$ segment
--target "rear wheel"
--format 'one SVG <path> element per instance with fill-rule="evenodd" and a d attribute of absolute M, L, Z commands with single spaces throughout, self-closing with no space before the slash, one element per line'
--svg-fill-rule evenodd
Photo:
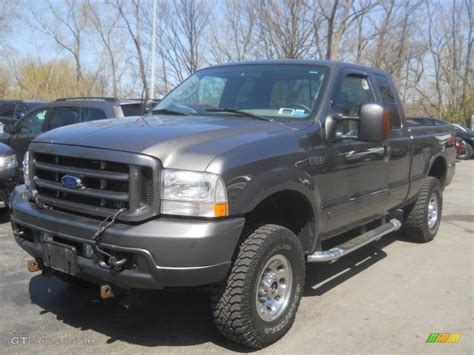
<path fill-rule="evenodd" d="M 459 159 L 463 160 L 467 160 L 471 158 L 473 153 L 473 149 L 471 145 L 469 143 L 465 142 L 465 150 L 464 154 L 460 155 L 459 158 Z"/>
<path fill-rule="evenodd" d="M 261 348 L 270 344 L 281 338 L 291 328 L 303 292 L 305 263 L 303 250 L 299 241 L 294 233 L 283 227 L 275 225 L 266 225 L 259 228 L 246 239 L 241 246 L 233 267 L 226 281 L 212 289 L 212 301 L 213 315 L 217 327 L 222 334 L 232 340 L 250 347 Z"/>
<path fill-rule="evenodd" d="M 442 212 L 442 191 L 440 183 L 438 179 L 433 177 L 428 177 L 419 194 L 415 203 L 409 206 L 404 209 L 405 215 L 405 234 L 409 239 L 420 242 L 429 242 L 434 238 L 439 228 Z"/>

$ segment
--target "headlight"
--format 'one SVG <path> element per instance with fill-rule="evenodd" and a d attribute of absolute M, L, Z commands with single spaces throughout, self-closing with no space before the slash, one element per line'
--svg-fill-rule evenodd
<path fill-rule="evenodd" d="M 222 217 L 228 215 L 228 208 L 226 190 L 223 180 L 218 175 L 198 172 L 165 169 L 162 171 L 161 214 L 206 217 Z"/>
<path fill-rule="evenodd" d="M 22 165 L 23 165 L 23 170 L 24 182 L 27 187 L 30 187 L 30 156 L 29 151 L 27 151 L 24 157 Z"/>
<path fill-rule="evenodd" d="M 9 169 L 17 167 L 17 162 L 16 155 L 10 155 L 8 156 L 1 156 L 0 159 L 0 169 L 3 170 Z"/>

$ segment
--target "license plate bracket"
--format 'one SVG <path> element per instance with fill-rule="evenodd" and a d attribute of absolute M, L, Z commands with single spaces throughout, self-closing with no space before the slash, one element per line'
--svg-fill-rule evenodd
<path fill-rule="evenodd" d="M 73 275 L 78 273 L 77 258 L 77 252 L 75 247 L 68 245 L 52 241 L 43 243 L 44 257 L 43 261 L 45 265 L 55 270 L 63 272 L 68 274 Z"/>

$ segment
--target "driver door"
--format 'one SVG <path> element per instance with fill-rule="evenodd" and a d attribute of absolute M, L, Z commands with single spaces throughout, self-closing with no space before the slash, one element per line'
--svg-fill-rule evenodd
<path fill-rule="evenodd" d="M 18 161 L 21 163 L 31 141 L 42 132 L 44 131 L 47 117 L 51 114 L 51 108 L 43 108 L 32 112 L 16 123 L 15 128 L 15 133 L 9 135 L 8 143 L 16 152 Z"/>
<path fill-rule="evenodd" d="M 347 228 L 349 226 L 363 224 L 384 213 L 385 202 L 388 197 L 387 178 L 388 167 L 385 152 L 385 142 L 365 142 L 358 139 L 358 121 L 361 107 L 368 103 L 377 103 L 374 90 L 373 81 L 367 73 L 352 71 L 342 71 L 338 79 L 331 100 L 331 112 L 341 114 L 347 117 L 351 117 L 355 121 L 342 121 L 338 127 L 339 140 L 326 146 L 328 171 L 322 178 L 325 182 L 321 185 L 326 187 L 321 193 L 323 204 L 329 217 L 327 228 L 329 232 Z"/>

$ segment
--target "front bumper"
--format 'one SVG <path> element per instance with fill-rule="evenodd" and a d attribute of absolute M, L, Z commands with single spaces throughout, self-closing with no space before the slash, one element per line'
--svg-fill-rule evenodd
<path fill-rule="evenodd" d="M 127 256 L 131 261 L 119 271 L 104 266 L 102 254 L 96 252 L 92 258 L 88 258 L 81 254 L 83 244 L 96 244 L 92 238 L 101 221 L 50 209 L 40 209 L 24 197 L 24 186 L 18 186 L 14 192 L 12 198 L 12 225 L 16 241 L 27 252 L 40 261 L 44 259 L 44 244 L 41 237 L 42 232 L 53 235 L 55 242 L 74 246 L 77 251 L 77 259 L 78 273 L 73 276 L 90 280 L 101 284 L 109 283 L 126 288 L 154 288 L 207 285 L 218 282 L 224 279 L 230 267 L 232 258 L 245 222 L 245 218 L 234 218 L 211 221 L 205 220 L 163 217 L 147 221 L 141 224 L 126 224 L 116 223 L 105 232 L 102 237 L 101 248 L 109 252 Z"/>

